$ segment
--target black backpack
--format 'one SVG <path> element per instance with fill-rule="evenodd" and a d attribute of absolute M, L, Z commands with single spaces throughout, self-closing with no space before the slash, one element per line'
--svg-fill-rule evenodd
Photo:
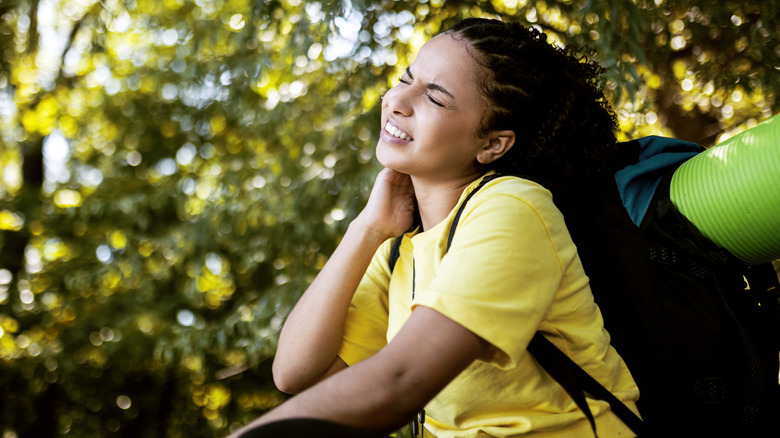
<path fill-rule="evenodd" d="M 518 175 L 536 181 L 552 192 L 554 202 L 561 211 L 591 283 L 591 289 L 602 313 L 613 345 L 625 361 L 640 390 L 638 405 L 643 420 L 638 419 L 631 411 L 538 332 L 527 349 L 540 364 L 571 396 L 589 420 L 595 433 L 595 423 L 585 400 L 585 394 L 609 402 L 614 413 L 639 436 L 686 437 L 738 436 L 743 437 L 780 436 L 780 385 L 778 381 L 780 342 L 780 287 L 772 264 L 748 266 L 704 237 L 673 206 L 669 197 L 669 185 L 674 168 L 670 168 L 661 180 L 640 227 L 632 223 L 612 178 L 585 193 L 533 177 Z M 487 182 L 503 175 L 490 175 L 469 195 L 457 212 L 449 234 L 448 248 L 454 236 L 460 215 L 469 199 Z M 391 271 L 399 255 L 400 239 L 396 239 L 389 260 Z"/>

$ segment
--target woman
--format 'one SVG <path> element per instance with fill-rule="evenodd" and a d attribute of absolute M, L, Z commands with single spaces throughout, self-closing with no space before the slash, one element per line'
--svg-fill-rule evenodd
<path fill-rule="evenodd" d="M 274 421 L 293 418 L 323 419 L 381 433 L 398 429 L 424 408 L 426 433 L 439 437 L 513 436 L 592 436 L 589 423 L 566 394 L 524 350 L 537 329 L 633 410 L 639 393 L 628 369 L 610 344 L 575 248 L 548 191 L 534 182 L 510 176 L 489 181 L 467 204 L 449 250 L 446 238 L 456 209 L 486 174 L 495 171 L 530 174 L 582 187 L 610 161 L 616 122 L 597 83 L 601 68 L 570 51 L 552 47 L 538 31 L 492 20 L 467 19 L 427 42 L 396 85 L 383 97 L 381 132 L 375 156 L 386 167 L 378 176 L 366 207 L 352 223 L 332 257 L 292 311 L 281 332 L 274 368 L 274 380 L 282 391 L 299 394 L 250 425 L 246 431 Z M 600 436 L 628 436 L 631 432 L 600 402 L 589 400 Z M 420 226 L 404 235 L 399 260 L 391 273 L 388 260 L 392 240 L 411 227 L 417 212 Z"/>

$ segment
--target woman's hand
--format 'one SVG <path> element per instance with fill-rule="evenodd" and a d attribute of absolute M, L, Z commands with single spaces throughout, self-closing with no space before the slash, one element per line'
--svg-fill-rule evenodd
<path fill-rule="evenodd" d="M 370 196 L 367 205 L 355 220 L 369 229 L 378 233 L 384 238 L 395 237 L 407 231 L 412 224 L 416 207 L 413 185 L 410 176 L 385 167 L 377 176 Z"/>
<path fill-rule="evenodd" d="M 350 302 L 375 253 L 384 240 L 400 235 L 412 225 L 415 206 L 414 190 L 409 176 L 385 168 L 377 177 L 367 205 L 357 218 L 352 222 L 336 250 L 291 312 L 280 333 L 279 342 L 273 366 L 274 380 L 280 389 L 289 393 L 300 392 L 332 374 L 346 368 L 346 364 L 337 356 L 342 342 L 346 317 Z"/>
<path fill-rule="evenodd" d="M 337 356 L 343 338 L 344 326 L 350 302 L 378 247 L 388 238 L 400 235 L 412 225 L 415 208 L 415 198 L 410 176 L 385 168 L 377 177 L 367 205 L 357 218 L 352 222 L 336 250 L 291 312 L 281 332 L 273 367 L 274 379 L 278 387 L 288 393 L 300 392 L 328 376 L 345 368 L 346 364 Z"/>

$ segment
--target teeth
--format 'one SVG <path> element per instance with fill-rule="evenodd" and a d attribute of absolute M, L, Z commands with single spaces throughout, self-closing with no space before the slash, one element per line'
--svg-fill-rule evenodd
<path fill-rule="evenodd" d="M 413 139 L 399 129 L 398 129 L 392 125 L 388 122 L 385 127 L 385 130 L 392 135 L 403 140 L 410 140 Z"/>

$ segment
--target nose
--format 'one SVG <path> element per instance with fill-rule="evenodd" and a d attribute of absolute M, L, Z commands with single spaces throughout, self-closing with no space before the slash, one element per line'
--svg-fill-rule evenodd
<path fill-rule="evenodd" d="M 413 114 L 413 108 L 409 93 L 409 87 L 400 87 L 396 86 L 391 89 L 384 95 L 383 104 L 385 111 L 391 112 L 394 114 L 402 116 L 409 116 Z"/>

